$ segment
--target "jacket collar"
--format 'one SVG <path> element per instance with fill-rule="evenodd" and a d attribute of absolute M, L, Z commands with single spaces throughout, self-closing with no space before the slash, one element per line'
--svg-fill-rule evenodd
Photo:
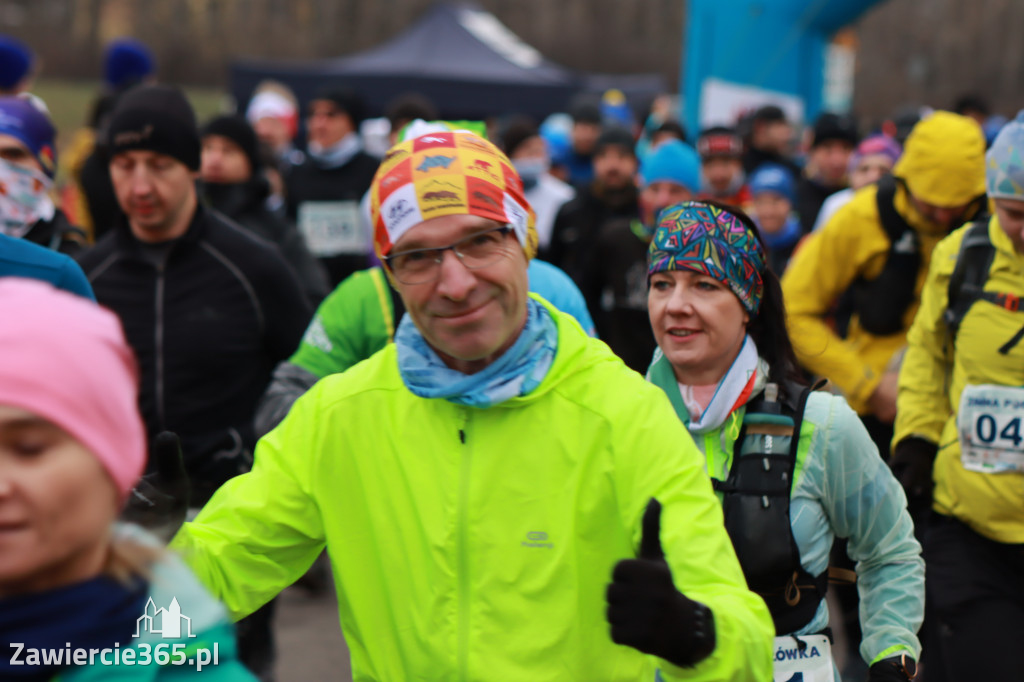
<path fill-rule="evenodd" d="M 198 183 L 199 201 L 209 207 L 232 218 L 262 205 L 266 200 L 270 192 L 269 183 L 262 177 L 257 175 L 245 181 L 237 183 Z"/>
<path fill-rule="evenodd" d="M 176 240 L 174 251 L 197 244 L 205 236 L 207 229 L 207 212 L 201 204 L 197 202 L 196 208 L 185 234 Z M 122 212 L 115 232 L 118 246 L 120 250 L 126 253 L 138 256 L 141 249 L 141 242 L 133 233 L 126 217 Z"/>

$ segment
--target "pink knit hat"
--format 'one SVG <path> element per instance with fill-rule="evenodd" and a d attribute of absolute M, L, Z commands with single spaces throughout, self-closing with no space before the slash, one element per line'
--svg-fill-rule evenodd
<path fill-rule="evenodd" d="M 21 408 L 53 423 L 67 432 L 98 458 L 113 480 L 123 501 L 142 473 L 146 459 L 145 432 L 137 405 L 138 376 L 134 356 L 125 339 L 119 319 L 112 313 L 87 300 L 38 281 L 3 277 L 0 281 L 0 404 Z"/>

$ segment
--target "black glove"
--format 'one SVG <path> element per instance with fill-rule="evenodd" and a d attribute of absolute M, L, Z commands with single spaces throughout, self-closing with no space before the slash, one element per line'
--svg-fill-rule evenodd
<path fill-rule="evenodd" d="M 180 442 L 176 434 L 166 431 L 157 435 L 152 444 L 150 455 L 154 470 L 142 477 L 131 493 L 121 516 L 122 520 L 137 524 L 151 531 L 168 542 L 184 521 L 189 503 L 189 481 L 185 470 Z"/>
<path fill-rule="evenodd" d="M 715 632 L 713 614 L 709 608 L 688 598 L 676 589 L 660 544 L 660 503 L 652 497 L 644 514 L 639 558 L 618 561 L 606 593 L 608 605 L 607 618 L 611 626 L 611 637 L 615 643 L 630 646 L 642 652 L 659 657 L 678 666 L 692 666 L 709 656 L 715 648 Z"/>
<path fill-rule="evenodd" d="M 909 656 L 904 655 L 883 659 L 870 666 L 867 682 L 907 682 L 914 679 L 917 674 L 917 662 Z"/>
<path fill-rule="evenodd" d="M 937 450 L 936 444 L 917 437 L 909 437 L 900 441 L 895 448 L 889 464 L 894 475 L 905 490 L 910 506 L 921 505 L 930 506 L 934 486 L 932 472 Z"/>

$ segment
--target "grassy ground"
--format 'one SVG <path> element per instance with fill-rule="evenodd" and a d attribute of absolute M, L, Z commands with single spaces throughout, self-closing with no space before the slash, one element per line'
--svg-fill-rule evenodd
<path fill-rule="evenodd" d="M 58 153 L 70 143 L 75 131 L 84 126 L 100 88 L 99 81 L 73 81 L 49 79 L 42 79 L 35 82 L 32 92 L 43 99 L 49 108 L 55 125 L 58 130 Z M 224 94 L 220 90 L 201 88 L 186 88 L 185 91 L 196 112 L 200 124 L 221 111 L 226 100 Z"/>

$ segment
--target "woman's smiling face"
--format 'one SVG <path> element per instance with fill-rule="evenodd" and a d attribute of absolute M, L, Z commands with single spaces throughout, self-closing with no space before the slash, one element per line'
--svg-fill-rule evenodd
<path fill-rule="evenodd" d="M 657 343 L 672 366 L 679 381 L 689 385 L 708 385 L 716 383 L 724 376 L 742 347 L 749 318 L 739 299 L 725 283 L 691 270 L 673 270 L 652 274 L 648 296 L 648 308 L 651 324 Z"/>
<path fill-rule="evenodd" d="M 109 551 L 111 525 L 118 512 L 118 494 L 115 484 L 97 458 L 69 434 L 53 424 L 22 408 L 0 405 L 0 596 L 47 590 L 93 577 L 100 572 Z"/>

